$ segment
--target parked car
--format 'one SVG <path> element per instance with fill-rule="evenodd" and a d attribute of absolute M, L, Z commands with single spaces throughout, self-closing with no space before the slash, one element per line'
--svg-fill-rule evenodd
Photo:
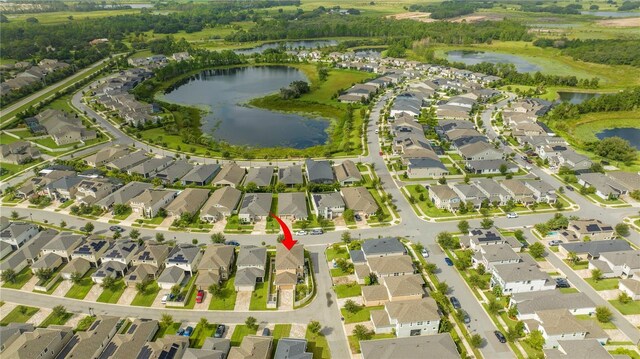
<path fill-rule="evenodd" d="M 461 307 L 461 305 L 459 301 L 456 297 L 452 297 L 451 296 L 450 301 L 452 305 L 455 309 L 460 309 Z"/>
<path fill-rule="evenodd" d="M 169 295 L 164 295 L 161 299 L 161 304 L 166 304 L 168 299 L 169 299 Z"/>
<path fill-rule="evenodd" d="M 176 331 L 176 335 L 180 336 L 184 335 L 185 331 L 185 329 L 183 328 L 179 328 L 177 332 Z"/>
<path fill-rule="evenodd" d="M 564 242 L 561 240 L 552 240 L 548 242 L 548 245 L 551 246 L 557 246 L 562 243 Z"/>
<path fill-rule="evenodd" d="M 503 333 L 497 330 L 493 332 L 494 333 L 500 343 L 505 343 L 507 342 L 506 338 Z"/>
<path fill-rule="evenodd" d="M 226 245 L 239 246 L 240 244 L 236 241 L 226 241 L 225 243 Z"/>
<path fill-rule="evenodd" d="M 362 221 L 362 217 L 358 214 L 355 214 L 354 217 L 356 221 Z"/>
<path fill-rule="evenodd" d="M 295 234 L 299 236 L 304 236 L 308 234 L 308 232 L 304 230 L 299 230 L 301 231 L 297 231 Z"/>
<path fill-rule="evenodd" d="M 270 329 L 265 327 L 262 332 L 262 336 L 270 336 L 271 334 L 270 330 L 268 330 Z"/>
<path fill-rule="evenodd" d="M 189 326 L 184 330 L 183 336 L 190 337 L 192 335 L 193 331 L 193 327 Z"/>
<path fill-rule="evenodd" d="M 518 218 L 518 214 L 514 212 L 511 212 L 507 213 L 507 218 Z"/>
<path fill-rule="evenodd" d="M 218 325 L 214 334 L 214 338 L 222 338 L 226 329 L 225 325 L 221 324 L 219 325 Z"/>
<path fill-rule="evenodd" d="M 568 185 L 567 184 L 566 189 L 570 191 L 574 191 L 574 188 L 572 186 Z"/>
<path fill-rule="evenodd" d="M 198 290 L 196 298 L 196 303 L 202 303 L 204 299 L 205 294 L 204 290 Z"/>
<path fill-rule="evenodd" d="M 422 256 L 425 258 L 429 257 L 429 254 L 426 248 L 423 248 L 421 251 Z"/>
<path fill-rule="evenodd" d="M 467 314 L 464 310 L 463 312 L 463 321 L 465 324 L 469 324 L 471 321 L 470 316 L 469 318 L 468 312 Z"/>
<path fill-rule="evenodd" d="M 452 260 L 448 257 L 445 257 L 445 263 L 449 266 L 453 266 L 454 264 Z"/>
<path fill-rule="evenodd" d="M 120 232 L 120 233 L 125 231 L 125 229 L 119 226 L 110 226 L 109 229 L 110 231 L 115 232 Z"/>
<path fill-rule="evenodd" d="M 570 288 L 571 286 L 567 279 L 563 278 L 556 278 L 556 287 L 559 288 Z"/>
<path fill-rule="evenodd" d="M 310 232 L 311 235 L 320 235 L 324 233 L 322 229 L 315 229 Z"/>
<path fill-rule="evenodd" d="M 379 132 L 379 130 L 377 129 L 373 132 L 376 134 L 380 133 Z"/>

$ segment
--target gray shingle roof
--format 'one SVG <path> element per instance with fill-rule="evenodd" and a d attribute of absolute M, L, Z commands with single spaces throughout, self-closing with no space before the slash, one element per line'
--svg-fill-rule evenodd
<path fill-rule="evenodd" d="M 394 254 L 401 253 L 405 254 L 406 250 L 403 244 L 396 238 L 381 238 L 379 239 L 370 239 L 365 241 L 362 245 L 362 251 L 369 257 L 373 256 L 377 256 L 385 254 Z"/>

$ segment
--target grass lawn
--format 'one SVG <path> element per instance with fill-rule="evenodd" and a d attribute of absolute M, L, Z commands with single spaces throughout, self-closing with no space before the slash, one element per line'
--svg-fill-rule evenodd
<path fill-rule="evenodd" d="M 339 268 L 332 268 L 331 270 L 330 268 L 331 275 L 332 277 L 336 277 L 345 276 L 351 274 L 343 271 Z"/>
<path fill-rule="evenodd" d="M 629 303 L 625 304 L 624 304 L 617 300 L 610 300 L 609 302 L 619 311 L 624 315 L 635 315 L 640 314 L 640 301 L 630 301 Z"/>
<path fill-rule="evenodd" d="M 454 215 L 447 211 L 436 208 L 429 198 L 428 192 L 423 185 L 407 185 L 403 187 L 409 192 L 412 197 L 416 199 L 416 203 L 414 205 L 418 207 L 428 216 L 433 218 L 444 217 L 450 217 Z M 421 188 L 420 193 L 416 190 L 419 186 Z M 422 195 L 425 200 L 420 200 L 420 195 Z"/>
<path fill-rule="evenodd" d="M 615 278 L 605 279 L 601 279 L 598 281 L 596 281 L 592 278 L 586 278 L 585 281 L 591 285 L 595 290 L 599 291 L 606 290 L 610 290 L 617 289 L 618 285 L 619 279 Z"/>
<path fill-rule="evenodd" d="M 114 215 L 113 218 L 117 220 L 125 220 L 132 213 L 132 209 L 131 208 L 127 208 L 127 210 L 123 213 L 118 215 Z"/>
<path fill-rule="evenodd" d="M 358 296 L 361 295 L 361 286 L 356 283 L 352 283 L 348 284 L 343 284 L 334 286 L 334 290 L 338 298 L 342 298 Z"/>
<path fill-rule="evenodd" d="M 525 351 L 527 356 L 527 358 L 543 358 L 544 356 L 543 352 L 535 349 L 530 346 L 529 344 L 524 341 L 520 341 L 520 343 L 522 347 Z"/>
<path fill-rule="evenodd" d="M 20 323 L 24 323 L 39 311 L 39 308 L 24 306 L 18 306 L 15 308 L 0 321 L 0 326 L 5 326 L 13 322 Z M 23 313 L 21 313 L 21 308 L 26 308 L 26 311 Z"/>
<path fill-rule="evenodd" d="M 308 341 L 307 346 L 307 351 L 313 354 L 313 359 L 328 359 L 331 357 L 327 340 L 325 336 L 321 333 L 315 334 L 308 330 L 306 332 L 305 338 Z"/>
<path fill-rule="evenodd" d="M 123 293 L 125 289 L 124 280 L 120 279 L 115 282 L 114 289 L 104 289 L 96 301 L 99 302 L 114 304 L 118 302 L 119 299 Z"/>
<path fill-rule="evenodd" d="M 272 353 L 276 353 L 275 352 L 279 339 L 287 337 L 289 337 L 291 331 L 292 325 L 290 324 L 275 324 L 274 328 L 271 334 L 272 334 L 273 338 L 272 349 Z"/>
<path fill-rule="evenodd" d="M 576 319 L 583 320 L 592 320 L 596 322 L 602 329 L 616 329 L 615 323 L 609 322 L 604 323 L 599 321 L 594 317 L 596 316 L 582 315 L 575 315 Z"/>
<path fill-rule="evenodd" d="M 353 335 L 349 335 L 348 338 L 349 345 L 352 353 L 360 353 L 360 341 Z M 381 333 L 379 334 L 374 334 L 371 340 L 384 339 L 395 338 L 395 335 L 392 333 Z"/>
<path fill-rule="evenodd" d="M 373 306 L 371 307 L 361 307 L 357 312 L 353 313 L 348 312 L 346 309 L 342 308 L 341 311 L 342 315 L 345 319 L 345 324 L 362 322 L 370 319 L 370 311 L 373 310 L 384 309 L 384 306 Z"/>
<path fill-rule="evenodd" d="M 250 310 L 267 310 L 266 303 L 267 305 L 267 297 L 268 283 L 256 283 L 256 289 L 252 293 L 250 305 Z"/>
<path fill-rule="evenodd" d="M 566 259 L 565 258 L 564 262 L 574 270 L 581 270 L 588 269 L 588 261 L 580 261 L 574 264 L 573 262 Z"/>
<path fill-rule="evenodd" d="M 155 280 L 146 287 L 144 293 L 137 293 L 132 302 L 131 301 L 131 305 L 136 306 L 150 307 L 153 303 L 160 290 L 160 288 Z"/>
<path fill-rule="evenodd" d="M 571 287 L 569 288 L 559 288 L 559 291 L 562 293 L 569 294 L 574 293 L 578 293 L 579 291 L 575 288 Z"/>
<path fill-rule="evenodd" d="M 257 329 L 253 329 L 248 327 L 245 325 L 239 325 L 237 326 L 236 326 L 233 333 L 231 337 L 231 346 L 238 346 L 241 344 L 242 340 L 245 336 L 250 335 L 256 334 Z"/>
<path fill-rule="evenodd" d="M 74 284 L 64 296 L 68 298 L 80 299 L 80 300 L 84 299 L 90 290 L 93 286 L 95 284 L 91 278 L 91 276 L 96 269 L 91 269 L 81 280 L 79 284 Z"/>
<path fill-rule="evenodd" d="M 64 325 L 73 315 L 73 313 L 68 312 L 63 315 L 56 315 L 55 313 L 51 313 L 39 326 L 43 327 L 47 327 L 50 325 Z"/>
<path fill-rule="evenodd" d="M 338 259 L 340 258 L 345 259 L 349 259 L 349 255 L 347 249 L 343 247 L 342 247 L 337 251 L 332 248 L 333 247 L 328 247 L 326 251 L 327 261 L 331 261 L 334 259 Z"/>
<path fill-rule="evenodd" d="M 190 347 L 195 348 L 201 348 L 206 338 L 211 337 L 214 333 L 218 325 L 209 323 L 209 324 L 203 327 L 200 323 L 195 326 L 192 336 L 189 339 L 190 343 Z"/>
<path fill-rule="evenodd" d="M 76 329 L 76 331 L 86 331 L 97 318 L 97 317 L 90 316 L 88 315 L 81 319 L 78 323 Z"/>
<path fill-rule="evenodd" d="M 173 323 L 169 326 L 165 326 L 161 325 L 160 326 L 155 338 L 161 338 L 165 336 L 166 335 L 172 335 L 176 334 L 180 327 L 181 323 Z"/>
<path fill-rule="evenodd" d="M 16 289 L 21 289 L 33 276 L 33 274 L 29 266 L 20 271 L 17 275 L 16 282 L 12 283 L 6 282 L 2 285 L 3 288 Z"/>
<path fill-rule="evenodd" d="M 235 275 L 226 280 L 223 285 L 221 295 L 217 297 L 212 298 L 209 306 L 209 310 L 233 310 L 235 306 L 236 298 L 237 293 L 236 293 L 234 285 L 234 281 Z M 206 295 L 211 295 L 210 293 L 206 293 Z"/>

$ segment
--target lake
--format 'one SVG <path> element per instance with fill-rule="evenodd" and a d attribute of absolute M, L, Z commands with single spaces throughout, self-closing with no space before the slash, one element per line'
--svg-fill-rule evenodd
<path fill-rule="evenodd" d="M 566 92 L 558 91 L 560 101 L 567 102 L 574 104 L 579 104 L 589 99 L 600 96 L 602 94 L 596 93 L 573 92 Z"/>
<path fill-rule="evenodd" d="M 338 44 L 338 41 L 334 40 L 300 40 L 302 41 L 280 42 L 267 43 L 256 47 L 245 49 L 233 50 L 239 54 L 249 55 L 257 53 L 261 53 L 268 49 L 275 49 L 279 48 L 283 46 L 287 49 L 312 49 L 329 46 L 334 46 Z"/>
<path fill-rule="evenodd" d="M 202 130 L 214 138 L 224 140 L 233 145 L 247 145 L 255 147 L 281 147 L 304 148 L 323 144 L 328 140 L 326 130 L 330 124 L 328 120 L 306 117 L 295 114 L 282 113 L 250 107 L 246 104 L 249 100 L 279 91 L 280 88 L 288 86 L 291 82 L 300 80 L 309 81 L 299 69 L 283 66 L 255 66 L 226 69 L 207 70 L 177 83 L 164 94 L 164 99 L 170 102 L 208 108 L 209 112 L 203 117 Z"/>
<path fill-rule="evenodd" d="M 640 12 L 623 11 L 619 12 L 615 11 L 582 11 L 581 14 L 584 15 L 589 15 L 601 17 L 610 17 L 617 18 L 632 17 L 636 17 L 640 16 Z"/>
<path fill-rule="evenodd" d="M 614 128 L 604 130 L 596 134 L 596 137 L 601 140 L 606 138 L 613 137 L 619 137 L 629 141 L 631 145 L 640 151 L 640 128 Z"/>
<path fill-rule="evenodd" d="M 472 51 L 454 50 L 456 51 L 450 51 L 446 53 L 448 61 L 459 62 L 469 65 L 475 65 L 483 62 L 487 62 L 495 64 L 500 63 L 507 63 L 514 64 L 518 72 L 536 72 L 541 70 L 541 68 L 519 56 L 515 55 L 492 52 Z"/>

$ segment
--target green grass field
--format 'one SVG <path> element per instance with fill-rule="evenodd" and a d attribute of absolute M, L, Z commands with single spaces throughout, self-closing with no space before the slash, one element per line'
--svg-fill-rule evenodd
<path fill-rule="evenodd" d="M 54 313 L 52 313 L 44 319 L 44 320 L 39 326 L 43 327 L 47 327 L 50 325 L 64 325 L 73 315 L 73 313 L 68 312 L 63 315 L 57 315 Z"/>
<path fill-rule="evenodd" d="M 356 283 L 352 283 L 350 284 L 345 284 L 337 285 L 333 287 L 336 294 L 338 298 L 344 298 L 357 296 L 361 295 L 361 286 Z"/>
<path fill-rule="evenodd" d="M 327 359 L 331 358 L 329 347 L 326 337 L 321 333 L 315 334 L 307 329 L 305 337 L 308 341 L 307 346 L 307 351 L 313 354 L 313 359 Z"/>
<path fill-rule="evenodd" d="M 218 325 L 210 323 L 203 327 L 199 322 L 195 327 L 192 335 L 189 339 L 190 343 L 190 347 L 195 348 L 201 348 L 207 338 L 213 336 L 213 335 Z"/>
<path fill-rule="evenodd" d="M 0 322 L 0 326 L 5 326 L 11 323 L 24 323 L 28 320 L 39 311 L 39 308 L 24 306 L 17 306 L 3 318 Z M 21 312 L 23 309 L 24 313 Z"/>
<path fill-rule="evenodd" d="M 342 308 L 341 311 L 342 315 L 345 319 L 345 324 L 356 323 L 370 320 L 370 311 L 375 310 L 384 309 L 384 306 L 372 306 L 370 307 L 361 307 L 357 312 L 353 313 L 348 312 L 346 309 Z"/>
<path fill-rule="evenodd" d="M 223 283 L 222 292 L 220 296 L 212 298 L 209 306 L 209 310 L 234 310 L 237 293 L 235 290 L 234 284 L 235 274 Z M 206 295 L 211 295 L 210 293 L 206 293 Z"/>
<path fill-rule="evenodd" d="M 256 330 L 248 327 L 245 325 L 239 325 L 237 326 L 236 326 L 233 333 L 231 337 L 231 345 L 234 346 L 239 346 L 241 343 L 243 338 L 248 335 L 252 335 L 256 334 Z"/>
<path fill-rule="evenodd" d="M 256 288 L 252 293 L 250 304 L 250 310 L 267 310 L 266 304 L 267 300 L 267 295 L 268 285 L 265 283 L 257 283 Z"/>
<path fill-rule="evenodd" d="M 17 275 L 17 277 L 15 282 L 14 283 L 6 282 L 2 285 L 3 288 L 16 289 L 20 289 L 33 277 L 33 273 L 29 267 L 27 267 L 20 271 Z"/>
<path fill-rule="evenodd" d="M 149 285 L 147 287 L 143 293 L 137 293 L 131 303 L 132 306 L 137 306 L 150 307 L 153 303 L 160 290 L 160 288 L 155 280 Z"/>
<path fill-rule="evenodd" d="M 629 303 L 625 304 L 624 304 L 617 300 L 610 300 L 609 302 L 619 311 L 624 315 L 636 315 L 640 314 L 640 301 L 630 301 Z"/>
<path fill-rule="evenodd" d="M 114 304 L 118 302 L 119 299 L 122 295 L 126 287 L 123 280 L 119 278 L 116 283 L 113 289 L 104 289 L 96 301 L 99 302 Z"/>
<path fill-rule="evenodd" d="M 597 291 L 610 290 L 617 289 L 618 287 L 619 279 L 615 278 L 603 279 L 596 281 L 592 278 L 586 278 L 585 281 L 589 284 Z"/>
<path fill-rule="evenodd" d="M 96 269 L 92 269 L 81 279 L 80 283 L 73 285 L 65 295 L 65 297 L 69 298 L 80 299 L 80 300 L 84 299 L 95 283 L 92 281 L 91 276 Z"/>

